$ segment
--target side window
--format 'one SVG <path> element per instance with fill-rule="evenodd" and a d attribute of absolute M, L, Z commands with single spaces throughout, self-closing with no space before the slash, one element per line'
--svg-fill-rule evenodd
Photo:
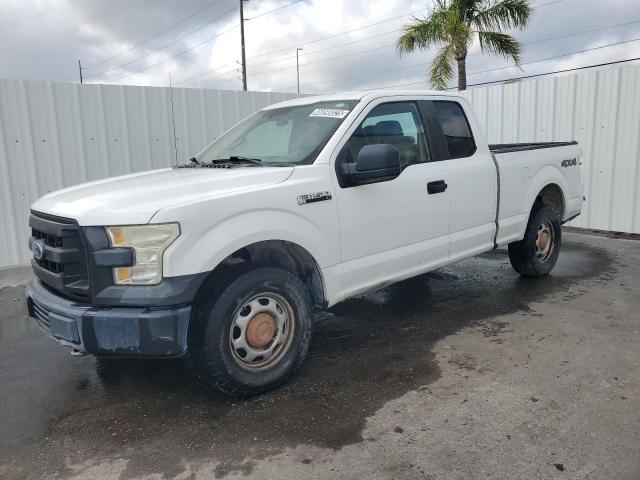
<path fill-rule="evenodd" d="M 463 110 L 459 103 L 448 101 L 434 101 L 433 104 L 437 122 L 442 130 L 448 149 L 449 159 L 464 158 L 474 154 L 476 147 L 471 130 Z"/>
<path fill-rule="evenodd" d="M 346 145 L 347 162 L 355 162 L 360 151 L 365 145 L 380 144 L 390 144 L 397 148 L 400 153 L 400 161 L 402 169 L 412 164 L 427 162 L 428 158 L 426 139 L 420 117 L 416 105 L 412 102 L 398 102 L 377 105 L 368 115 L 353 134 Z"/>

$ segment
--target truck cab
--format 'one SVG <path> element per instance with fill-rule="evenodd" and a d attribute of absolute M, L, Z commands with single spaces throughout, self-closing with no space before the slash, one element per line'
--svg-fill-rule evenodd
<path fill-rule="evenodd" d="M 123 357 L 173 357 L 191 354 L 210 383 L 228 394 L 251 395 L 271 389 L 291 377 L 304 358 L 311 338 L 313 311 L 329 307 L 347 298 L 508 244 L 513 267 L 524 276 L 545 276 L 551 272 L 561 248 L 561 224 L 580 214 L 583 196 L 580 174 L 581 152 L 575 142 L 488 145 L 466 98 L 454 94 L 424 91 L 371 91 L 302 98 L 267 107 L 236 125 L 189 161 L 174 167 L 93 182 L 46 195 L 33 204 L 30 222 L 34 277 L 26 290 L 30 314 L 47 334 L 76 353 Z"/>

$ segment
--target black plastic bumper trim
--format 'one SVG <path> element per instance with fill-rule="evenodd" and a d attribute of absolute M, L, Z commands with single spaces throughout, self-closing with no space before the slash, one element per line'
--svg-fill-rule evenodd
<path fill-rule="evenodd" d="M 29 314 L 43 331 L 59 343 L 85 353 L 104 356 L 154 358 L 177 357 L 184 355 L 187 349 L 187 334 L 192 305 L 179 305 L 163 308 L 135 307 L 113 308 L 97 308 L 85 303 L 75 302 L 55 294 L 42 285 L 39 279 L 35 278 L 28 283 L 26 292 Z"/>

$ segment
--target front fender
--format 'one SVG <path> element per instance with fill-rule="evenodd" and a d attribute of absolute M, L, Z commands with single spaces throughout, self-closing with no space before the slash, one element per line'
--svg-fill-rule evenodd
<path fill-rule="evenodd" d="M 339 250 L 336 250 L 335 239 L 308 218 L 285 210 L 261 209 L 226 217 L 207 230 L 201 231 L 188 225 L 183 226 L 184 235 L 165 253 L 165 276 L 172 276 L 211 271 L 227 257 L 236 251 L 253 243 L 269 240 L 278 240 L 292 242 L 308 251 L 315 260 L 320 268 L 325 268 L 339 263 Z"/>

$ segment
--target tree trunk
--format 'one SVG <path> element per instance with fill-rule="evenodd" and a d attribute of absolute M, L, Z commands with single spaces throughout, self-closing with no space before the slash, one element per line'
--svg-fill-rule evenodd
<path fill-rule="evenodd" d="M 458 78 L 458 91 L 462 91 L 466 90 L 467 86 L 466 75 L 466 56 L 461 58 L 457 58 Z"/>

